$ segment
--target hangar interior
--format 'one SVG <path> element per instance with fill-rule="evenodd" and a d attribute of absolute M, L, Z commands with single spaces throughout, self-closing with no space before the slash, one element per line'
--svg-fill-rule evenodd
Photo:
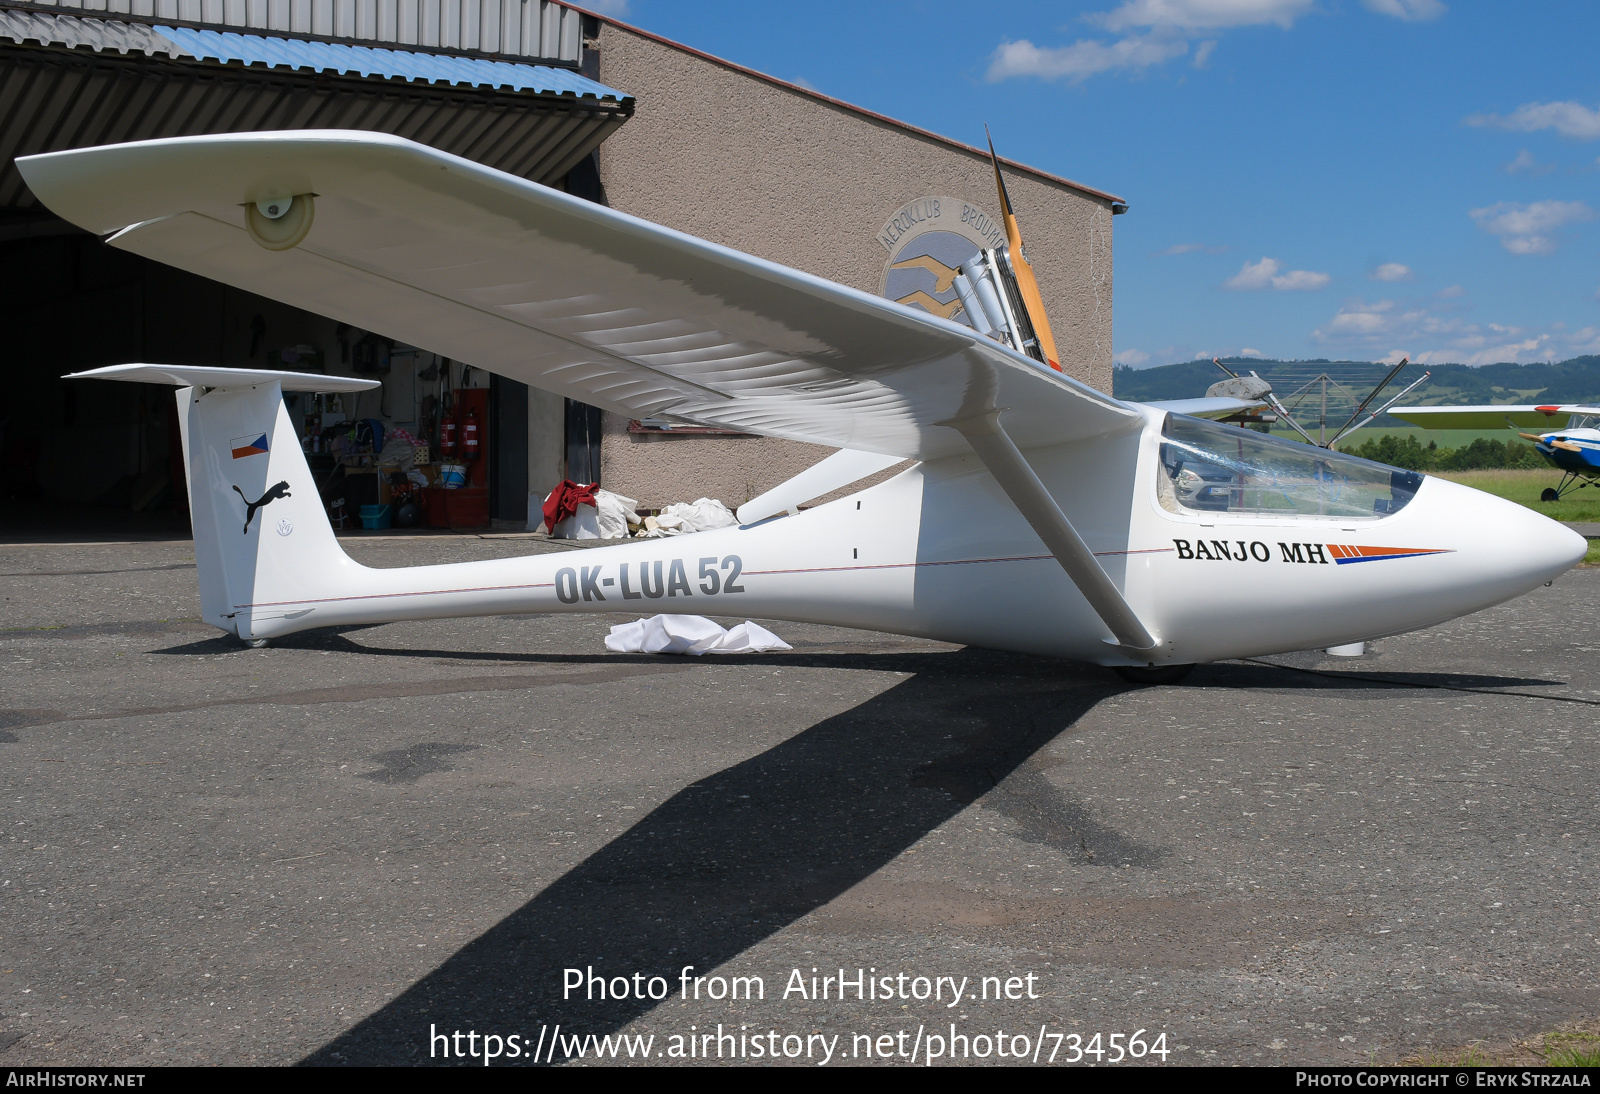
<path fill-rule="evenodd" d="M 358 525 L 358 504 L 388 499 L 390 483 L 360 465 L 377 459 L 335 458 L 328 445 L 341 423 L 374 419 L 385 433 L 438 442 L 443 422 L 472 415 L 481 444 L 463 488 L 432 516 L 438 526 L 525 525 L 529 487 L 547 490 L 568 473 L 598 472 L 599 412 L 316 315 L 119 251 L 52 215 L 29 192 L 15 167 L 15 157 L 45 151 L 160 137 L 249 130 L 359 128 L 398 134 L 594 200 L 602 200 L 594 150 L 633 114 L 633 99 L 596 81 L 582 51 L 585 16 L 548 0 L 445 6 L 426 0 L 380 5 L 357 0 L 282 6 L 104 0 L 86 5 L 0 4 L 0 314 L 10 334 L 6 408 L 0 416 L 1 520 L 15 528 L 182 528 L 187 521 L 181 452 L 171 388 L 62 381 L 63 374 L 132 360 L 367 374 L 384 382 L 381 391 L 329 405 L 286 399 L 329 500 L 347 495 L 347 525 Z"/>

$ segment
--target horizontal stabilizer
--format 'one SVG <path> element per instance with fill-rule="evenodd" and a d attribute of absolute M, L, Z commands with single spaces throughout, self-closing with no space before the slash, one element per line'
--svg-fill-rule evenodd
<path fill-rule="evenodd" d="M 366 391 L 381 386 L 376 380 L 281 371 L 200 366 L 184 366 L 132 363 L 101 368 L 67 375 L 63 379 L 98 379 L 229 390 L 249 388 L 277 381 L 283 391 L 325 393 Z"/>

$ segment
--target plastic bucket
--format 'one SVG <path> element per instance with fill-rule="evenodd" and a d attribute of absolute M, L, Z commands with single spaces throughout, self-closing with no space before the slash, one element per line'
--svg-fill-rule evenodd
<path fill-rule="evenodd" d="M 360 507 L 360 519 L 364 529 L 387 529 L 391 527 L 392 509 L 391 505 L 383 505 L 365 504 Z"/>
<path fill-rule="evenodd" d="M 440 484 L 447 489 L 458 489 L 464 487 L 466 480 L 466 466 L 459 464 L 440 464 Z"/>

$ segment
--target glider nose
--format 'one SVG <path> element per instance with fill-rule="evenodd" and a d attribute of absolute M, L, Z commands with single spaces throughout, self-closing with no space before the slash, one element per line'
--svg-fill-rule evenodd
<path fill-rule="evenodd" d="M 1549 556 L 1550 577 L 1554 577 L 1578 564 L 1586 557 L 1589 547 L 1588 539 L 1571 528 L 1529 510 L 1530 514 L 1541 522 L 1537 534 Z"/>
<path fill-rule="evenodd" d="M 1441 547 L 1450 547 L 1452 564 L 1439 575 L 1445 579 L 1460 615 L 1521 595 L 1559 576 L 1582 559 L 1588 550 L 1585 538 L 1560 523 L 1522 505 L 1448 480 L 1429 477 L 1418 496 L 1415 516 L 1434 530 Z"/>
<path fill-rule="evenodd" d="M 1548 581 L 1565 572 L 1584 558 L 1589 547 L 1586 538 L 1565 525 L 1519 504 L 1498 498 L 1492 517 L 1497 529 L 1494 538 L 1504 545 L 1508 561 L 1530 578 L 1540 583 Z"/>

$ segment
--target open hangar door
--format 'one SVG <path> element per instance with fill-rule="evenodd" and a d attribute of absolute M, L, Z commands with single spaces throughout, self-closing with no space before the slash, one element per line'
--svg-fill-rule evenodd
<path fill-rule="evenodd" d="M 186 494 L 171 388 L 61 381 L 66 373 L 133 361 L 372 374 L 386 382 L 383 394 L 328 407 L 289 406 L 297 424 L 376 420 L 385 429 L 436 443 L 444 393 L 481 410 L 486 451 L 472 484 L 482 506 L 456 506 L 452 521 L 525 523 L 528 490 L 547 489 L 565 475 L 566 413 L 561 400 L 308 313 L 118 251 L 52 215 L 30 194 L 15 167 L 16 156 L 60 149 L 195 133 L 302 128 L 360 128 L 391 132 L 601 201 L 594 151 L 633 111 L 633 100 L 590 79 L 576 35 L 554 22 L 563 56 L 488 59 L 465 49 L 447 55 L 367 50 L 327 42 L 167 25 L 154 17 L 55 15 L 0 3 L 0 307 L 9 351 L 0 372 L 7 391 L 0 420 L 0 527 L 8 537 L 62 533 L 179 532 L 187 526 Z"/>

